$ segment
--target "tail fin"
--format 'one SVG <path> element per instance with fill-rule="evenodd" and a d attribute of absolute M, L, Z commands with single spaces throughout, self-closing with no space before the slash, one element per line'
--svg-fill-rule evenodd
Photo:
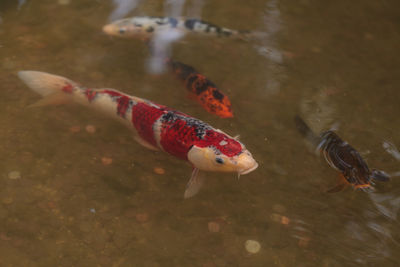
<path fill-rule="evenodd" d="M 378 170 L 374 169 L 373 169 L 371 173 L 371 176 L 370 177 L 374 180 L 381 181 L 386 182 L 384 181 L 388 181 L 390 180 L 390 176 L 388 174 L 383 171 Z"/>
<path fill-rule="evenodd" d="M 28 107 L 33 107 L 64 104 L 65 103 L 70 102 L 71 98 L 69 93 L 73 93 L 73 88 L 78 84 L 66 78 L 60 76 L 54 75 L 48 73 L 35 71 L 19 71 L 18 74 L 19 78 L 31 89 L 42 96 L 44 98 L 35 103 Z"/>
<path fill-rule="evenodd" d="M 63 91 L 67 87 L 71 87 L 76 86 L 76 83 L 66 78 L 60 76 L 54 75 L 48 73 L 36 71 L 19 71 L 18 74 L 19 78 L 31 89 L 37 93 L 44 97 Z"/>
<path fill-rule="evenodd" d="M 301 134 L 314 145 L 317 147 L 320 143 L 320 137 L 317 136 L 309 127 L 304 121 L 305 120 L 301 119 L 297 114 L 294 119 L 296 126 L 296 127 Z"/>
<path fill-rule="evenodd" d="M 242 30 L 244 31 L 238 31 L 238 37 L 243 40 L 246 41 L 261 40 L 266 38 L 270 35 L 269 34 L 265 32 L 253 31 L 248 31 Z"/>

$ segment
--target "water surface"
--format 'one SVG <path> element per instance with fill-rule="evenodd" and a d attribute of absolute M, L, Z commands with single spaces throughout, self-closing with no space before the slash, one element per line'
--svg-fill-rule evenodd
<path fill-rule="evenodd" d="M 106 36 L 101 32 L 102 26 L 120 14 L 115 4 L 124 1 L 54 0 L 34 1 L 1 0 L 0 8 L 0 180 L 0 265 L 9 266 L 357 266 L 398 266 L 400 262 L 400 230 L 398 220 L 400 204 L 400 183 L 395 176 L 391 182 L 377 185 L 375 194 L 348 189 L 331 195 L 324 192 L 336 183 L 337 173 L 315 154 L 296 131 L 292 118 L 297 114 L 302 115 L 316 132 L 337 125 L 339 135 L 360 151 L 370 166 L 392 173 L 399 171 L 399 161 L 383 148 L 384 141 L 400 147 L 399 131 L 400 43 L 400 4 L 396 1 L 321 1 L 253 0 L 244 5 L 242 0 L 191 2 L 184 4 L 183 12 L 232 29 L 247 29 L 269 33 L 262 38 L 248 41 L 187 36 L 173 45 L 173 57 L 195 67 L 219 86 L 231 99 L 235 115 L 234 119 L 221 119 L 208 113 L 189 99 L 181 83 L 170 74 L 150 75 L 146 67 L 149 57 L 146 46 L 138 40 L 123 40 Z M 130 132 L 118 123 L 84 108 L 74 105 L 25 109 L 39 98 L 17 79 L 16 72 L 23 69 L 41 70 L 65 76 L 91 87 L 110 87 L 169 106 L 201 119 L 233 135 L 238 134 L 260 164 L 258 169 L 238 180 L 234 174 L 207 173 L 207 184 L 195 198 L 183 201 L 182 195 L 191 170 L 189 165 L 166 154 L 147 150 L 133 140 Z M 135 1 L 128 15 L 165 15 L 169 6 L 161 0 Z M 262 245 L 259 253 L 250 256 L 243 246 L 247 239 L 257 240 Z M 221 226 L 219 232 L 209 232 L 208 222 L 216 222 Z M 96 127 L 95 134 L 85 131 L 87 124 Z M 111 165 L 101 164 L 104 157 L 113 159 Z M 155 174 L 154 167 L 164 168 L 165 174 Z M 17 171 L 21 176 L 9 175 Z"/>

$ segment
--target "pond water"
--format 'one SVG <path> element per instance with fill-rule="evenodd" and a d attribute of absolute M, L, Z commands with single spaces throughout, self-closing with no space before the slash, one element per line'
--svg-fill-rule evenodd
<path fill-rule="evenodd" d="M 335 126 L 339 135 L 357 149 L 372 167 L 391 173 L 399 173 L 400 122 L 400 67 L 400 2 L 392 0 L 320 1 L 256 0 L 244 2 L 240 0 L 163 2 L 159 0 L 134 1 L 49 0 L 35 1 L 0 0 L 0 266 L 328 266 L 398 266 L 400 262 L 400 229 L 399 225 L 400 183 L 396 175 L 388 183 L 378 183 L 374 193 L 346 189 L 337 193 L 325 193 L 336 183 L 338 175 L 322 158 L 316 155 L 295 128 L 293 117 L 299 113 L 316 132 Z M 199 194 L 186 201 L 182 197 L 191 169 L 189 165 L 165 153 L 150 151 L 136 143 L 128 129 L 107 117 L 77 105 L 55 106 L 31 109 L 25 108 L 40 98 L 18 79 L 16 73 L 25 69 L 44 71 L 64 76 L 94 88 L 110 87 L 172 107 L 203 120 L 233 136 L 238 134 L 260 165 L 258 169 L 238 180 L 235 174 L 206 173 L 206 184 Z M 155 75 L 148 72 L 149 51 L 142 41 L 111 38 L 100 30 L 109 20 L 131 15 L 164 16 L 167 11 L 188 16 L 196 16 L 221 26 L 268 33 L 248 41 L 188 35 L 172 45 L 172 57 L 193 66 L 212 80 L 230 97 L 235 117 L 222 119 L 208 113 L 189 98 L 181 82 L 169 73 Z M 261 246 L 259 253 L 251 254 L 245 250 L 246 240 L 256 240 Z"/>

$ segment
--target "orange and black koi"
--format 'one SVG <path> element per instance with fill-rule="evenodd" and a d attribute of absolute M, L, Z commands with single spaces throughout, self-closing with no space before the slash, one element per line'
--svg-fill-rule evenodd
<path fill-rule="evenodd" d="M 228 97 L 219 90 L 214 83 L 209 80 L 203 75 L 198 72 L 192 67 L 183 63 L 169 59 L 166 60 L 168 65 L 173 71 L 180 80 L 184 81 L 185 86 L 196 98 L 196 99 L 203 107 L 206 110 L 210 113 L 215 114 L 223 118 L 229 118 L 233 117 L 233 111 L 232 113 L 231 103 Z"/>
<path fill-rule="evenodd" d="M 295 122 L 297 127 L 301 134 L 303 135 L 316 146 L 318 150 L 322 152 L 326 160 L 331 167 L 339 171 L 346 181 L 355 188 L 364 190 L 373 189 L 373 180 L 382 181 L 387 181 L 391 178 L 389 175 L 382 171 L 374 169 L 370 170 L 368 166 L 359 153 L 354 148 L 344 141 L 334 132 L 332 130 L 326 131 L 317 136 L 299 116 L 295 116 Z M 340 183 L 335 187 L 327 192 L 337 192 L 344 188 L 345 183 Z"/>

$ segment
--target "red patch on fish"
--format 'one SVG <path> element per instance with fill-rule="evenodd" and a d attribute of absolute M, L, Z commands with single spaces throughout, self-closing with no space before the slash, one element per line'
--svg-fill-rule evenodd
<path fill-rule="evenodd" d="M 196 142 L 196 145 L 200 147 L 212 146 L 219 150 L 222 153 L 227 156 L 230 157 L 237 155 L 243 150 L 242 146 L 239 142 L 232 138 L 228 138 L 226 135 L 221 133 L 214 130 L 208 130 L 203 140 Z"/>
<path fill-rule="evenodd" d="M 126 112 L 129 107 L 130 103 L 130 98 L 126 96 L 123 96 L 119 97 L 117 101 L 118 101 L 117 108 L 117 114 L 121 116 L 121 117 L 125 117 Z"/>
<path fill-rule="evenodd" d="M 93 90 L 88 88 L 87 90 L 86 88 L 85 94 L 89 102 L 92 102 L 96 96 L 97 94 L 97 92 Z"/>
<path fill-rule="evenodd" d="M 141 137 L 152 145 L 157 147 L 156 141 L 154 137 L 153 125 L 157 119 L 166 112 L 161 108 L 156 108 L 146 103 L 138 103 L 132 107 L 132 122 L 138 133 Z"/>
<path fill-rule="evenodd" d="M 61 90 L 66 93 L 71 94 L 72 94 L 73 90 L 74 87 L 70 84 L 66 84 Z"/>
<path fill-rule="evenodd" d="M 186 120 L 177 119 L 171 122 L 167 121 L 162 122 L 160 137 L 160 143 L 164 150 L 173 155 L 179 158 L 187 159 L 187 154 L 189 150 L 195 142 L 199 140 L 199 137 L 196 136 L 196 130 L 195 126 L 189 125 Z"/>

